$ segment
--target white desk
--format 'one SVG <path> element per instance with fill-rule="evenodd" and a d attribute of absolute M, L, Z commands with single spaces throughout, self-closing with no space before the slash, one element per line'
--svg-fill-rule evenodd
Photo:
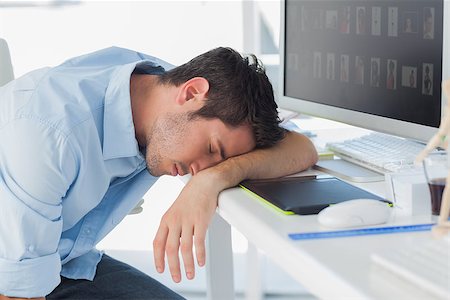
<path fill-rule="evenodd" d="M 320 229 L 315 216 L 286 216 L 252 198 L 240 188 L 233 188 L 220 193 L 218 212 L 208 231 L 206 268 L 209 299 L 220 300 L 234 299 L 231 239 L 231 225 L 245 235 L 249 242 L 265 253 L 267 257 L 287 272 L 305 288 L 320 298 L 331 299 L 397 299 L 433 299 L 430 295 L 426 295 L 415 287 L 394 278 L 382 270 L 377 270 L 370 260 L 370 253 L 375 250 L 390 248 L 405 244 L 413 246 L 427 238 L 429 234 L 424 232 L 302 241 L 291 241 L 287 235 L 301 229 L 314 231 Z M 178 178 L 181 182 L 169 177 L 163 178 L 164 184 L 150 189 L 145 198 L 144 211 L 137 216 L 129 216 L 110 234 L 98 245 L 98 249 L 104 249 L 111 255 L 134 266 L 175 290 L 178 286 L 173 283 L 168 271 L 161 275 L 156 272 L 153 263 L 152 242 L 159 224 L 159 219 L 177 196 L 188 176 Z M 255 269 L 248 278 L 255 281 L 245 283 L 253 288 L 246 299 L 257 300 L 261 284 L 258 280 L 258 259 L 253 247 L 251 247 L 250 263 Z M 324 142 L 338 137 L 342 139 L 343 128 L 323 129 L 319 137 Z M 197 268 L 197 277 L 186 286 L 188 291 L 198 292 L 203 286 L 203 272 Z M 384 196 L 384 183 L 369 183 L 357 185 L 379 195 Z M 430 217 L 413 219 L 416 223 L 429 223 Z M 351 127 L 348 134 L 358 135 Z M 172 201 L 160 201 L 161 197 Z M 405 219 L 405 223 L 412 220 Z"/>
<path fill-rule="evenodd" d="M 248 241 L 289 274 L 311 293 L 320 298 L 327 299 L 433 299 L 433 297 L 411 284 L 395 277 L 373 264 L 370 258 L 372 252 L 407 245 L 415 245 L 431 238 L 431 232 L 401 233 L 340 238 L 294 241 L 288 238 L 289 233 L 312 231 L 329 230 L 320 226 L 317 221 L 317 215 L 301 216 L 296 215 L 286 216 L 255 199 L 238 187 L 220 193 L 217 215 L 208 233 L 209 245 L 208 253 L 209 259 L 207 269 L 208 275 L 208 299 L 230 299 L 234 298 L 230 250 L 230 226 L 234 227 L 246 237 Z M 335 122 L 313 118 L 306 118 L 301 125 L 303 129 L 314 131 L 318 136 L 312 139 L 315 145 L 324 148 L 326 142 L 358 137 L 370 131 Z M 428 223 L 433 221 L 432 216 L 398 217 L 394 214 L 389 225 L 398 225 Z M 385 196 L 385 182 L 361 183 L 355 185 L 383 197 Z M 259 287 L 258 282 L 253 282 L 251 286 Z M 258 281 L 258 276 L 253 277 Z"/>
<path fill-rule="evenodd" d="M 252 243 L 314 295 L 320 298 L 329 299 L 433 299 L 432 295 L 426 293 L 409 283 L 395 277 L 371 263 L 370 254 L 374 251 L 391 248 L 401 245 L 415 245 L 431 238 L 431 232 L 402 233 L 340 238 L 311 240 L 293 241 L 288 238 L 289 232 L 326 230 L 317 223 L 317 215 L 303 216 L 286 216 L 263 204 L 239 188 L 234 188 L 222 192 L 219 198 L 218 217 L 210 228 L 208 236 L 208 253 L 209 259 L 207 268 L 209 280 L 208 299 L 233 299 L 231 252 L 230 240 L 230 225 L 240 231 Z M 391 224 L 431 223 L 431 216 L 421 216 L 402 218 L 394 216 Z M 373 183 L 357 184 L 361 187 L 376 194 L 384 196 L 384 182 Z"/>

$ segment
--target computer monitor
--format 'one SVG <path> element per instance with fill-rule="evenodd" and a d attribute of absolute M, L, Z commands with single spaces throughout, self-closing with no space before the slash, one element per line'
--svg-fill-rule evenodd
<path fill-rule="evenodd" d="M 282 3 L 280 55 L 281 77 L 280 85 L 281 95 L 277 98 L 280 107 L 377 131 L 421 141 L 427 141 L 438 130 L 445 102 L 441 87 L 442 79 L 450 79 L 450 0 L 410 0 L 384 1 L 364 0 L 357 1 L 287 0 Z"/>

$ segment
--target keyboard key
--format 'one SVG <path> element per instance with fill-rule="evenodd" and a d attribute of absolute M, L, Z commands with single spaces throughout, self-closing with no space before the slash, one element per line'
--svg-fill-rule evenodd
<path fill-rule="evenodd" d="M 417 155 L 424 149 L 425 145 L 420 143 L 380 133 L 372 133 L 359 138 L 336 143 L 329 143 L 325 146 L 336 155 L 344 159 L 380 173 L 389 173 L 414 168 L 414 161 Z"/>

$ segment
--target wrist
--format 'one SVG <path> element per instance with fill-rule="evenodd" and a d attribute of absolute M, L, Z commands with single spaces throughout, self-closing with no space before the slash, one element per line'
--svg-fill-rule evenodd
<path fill-rule="evenodd" d="M 240 160 L 245 159 L 241 156 L 237 156 L 228 159 L 212 167 L 203 170 L 196 175 L 202 175 L 202 179 L 211 186 L 215 187 L 218 193 L 225 189 L 236 186 L 243 180 L 246 178 L 246 168 L 243 168 L 242 164 Z"/>

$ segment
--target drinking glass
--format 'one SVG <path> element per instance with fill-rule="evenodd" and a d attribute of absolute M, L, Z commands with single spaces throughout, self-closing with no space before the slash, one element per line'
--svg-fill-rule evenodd
<path fill-rule="evenodd" d="M 447 152 L 440 151 L 442 152 L 433 152 L 429 154 L 423 161 L 423 165 L 425 174 L 429 188 L 431 197 L 431 206 L 433 215 L 439 215 L 441 205 L 442 197 L 443 192 L 446 185 L 446 179 L 449 173 L 449 165 L 447 156 Z"/>

